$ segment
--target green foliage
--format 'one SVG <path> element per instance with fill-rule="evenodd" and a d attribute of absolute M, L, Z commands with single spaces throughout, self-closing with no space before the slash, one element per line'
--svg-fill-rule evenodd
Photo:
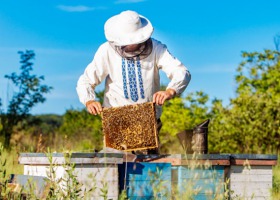
<path fill-rule="evenodd" d="M 151 176 L 150 184 L 152 188 L 153 192 L 154 199 L 164 199 L 162 198 L 170 199 L 169 189 L 168 187 L 167 180 L 161 180 L 162 175 L 163 171 L 158 167 L 156 168 L 156 172 L 151 172 L 149 169 L 148 174 L 150 178 Z"/>
<path fill-rule="evenodd" d="M 160 134 L 161 152 L 170 153 L 172 148 L 178 153 L 179 149 L 178 148 L 178 142 L 176 136 L 176 134 L 184 130 L 193 129 L 196 125 L 209 118 L 210 118 L 209 112 L 208 108 L 206 104 L 209 99 L 208 95 L 201 91 L 197 92 L 188 94 L 185 98 L 178 97 L 173 99 L 166 103 L 163 107 L 163 112 L 161 118 L 163 125 L 162 130 L 161 128 Z"/>
<path fill-rule="evenodd" d="M 163 122 L 163 126 L 162 131 L 168 133 L 172 136 L 174 136 L 180 131 L 187 129 L 192 129 L 196 125 L 200 123 L 204 120 L 209 117 L 208 112 L 208 108 L 206 104 L 208 100 L 208 95 L 202 92 L 198 92 L 189 94 L 184 98 L 175 98 L 166 103 L 163 108 L 163 113 L 161 118 Z"/>
<path fill-rule="evenodd" d="M 243 60 L 238 67 L 235 79 L 237 84 L 236 93 L 236 97 L 231 99 L 231 103 L 228 107 L 224 107 L 221 100 L 213 99 L 211 106 L 207 106 L 209 99 L 208 95 L 202 92 L 190 93 L 184 98 L 176 98 L 164 104 L 162 118 L 163 125 L 160 136 L 163 152 L 168 152 L 171 148 L 175 149 L 178 144 L 174 145 L 177 139 L 174 135 L 183 130 L 191 129 L 201 122 L 206 119 L 210 119 L 208 138 L 209 143 L 208 148 L 210 153 L 271 153 L 279 152 L 280 144 L 280 52 L 268 50 L 264 50 L 264 52 L 252 52 L 254 53 L 242 52 Z"/>
<path fill-rule="evenodd" d="M 7 186 L 8 182 L 6 166 L 7 160 L 3 155 L 4 151 L 4 148 L 0 142 L 0 190 L 1 192 L 0 197 L 6 197 L 8 195 L 9 191 L 8 187 Z"/>
<path fill-rule="evenodd" d="M 2 117 L 1 117 L 3 112 L 2 111 L 2 101 L 0 97 L 0 134 L 3 128 L 2 121 Z"/>
<path fill-rule="evenodd" d="M 5 75 L 5 78 L 11 80 L 13 84 L 17 87 L 17 91 L 13 95 L 12 99 L 10 101 L 8 106 L 8 110 L 6 115 L 1 115 L 1 118 L 3 127 L 1 131 L 1 135 L 4 135 L 5 139 L 5 146 L 8 147 L 10 143 L 10 139 L 12 134 L 12 130 L 15 125 L 26 118 L 32 108 L 39 103 L 43 103 L 46 99 L 43 94 L 49 93 L 53 87 L 50 87 L 41 83 L 44 79 L 44 76 L 38 76 L 31 73 L 33 69 L 33 65 L 32 61 L 35 57 L 35 53 L 31 50 L 26 50 L 25 52 L 19 51 L 21 67 L 20 68 L 21 72 L 22 73 L 18 74 L 14 72 L 10 75 Z"/>
<path fill-rule="evenodd" d="M 210 153 L 214 153 L 229 152 L 231 153 L 236 151 L 237 147 L 235 141 L 238 139 L 234 138 L 231 134 L 229 126 L 228 128 L 227 120 L 230 115 L 230 111 L 226 108 L 224 108 L 224 107 L 221 100 L 215 99 L 212 101 L 211 110 L 211 115 L 212 117 L 209 125 L 208 142 L 208 148 Z M 238 135 L 233 135 L 238 138 L 240 136 Z"/>
<path fill-rule="evenodd" d="M 274 39 L 274 43 L 277 51 L 280 51 L 280 34 L 279 33 L 275 35 Z"/>
<path fill-rule="evenodd" d="M 16 116 L 23 116 L 27 115 L 30 111 L 36 104 L 45 102 L 46 99 L 43 94 L 49 93 L 52 88 L 46 85 L 42 85 L 40 82 L 44 80 L 44 76 L 38 76 L 30 73 L 33 69 L 33 65 L 32 60 L 35 59 L 35 53 L 31 50 L 26 50 L 25 52 L 19 51 L 21 62 L 20 60 L 21 65 L 20 70 L 21 68 L 21 73 L 17 75 L 14 71 L 11 75 L 5 75 L 5 78 L 11 80 L 14 85 L 18 87 L 18 91 L 13 95 L 12 99 L 9 104 L 8 109 L 8 114 Z"/>
<path fill-rule="evenodd" d="M 277 195 L 278 194 L 280 198 L 280 155 L 278 155 L 278 165 L 274 166 L 273 169 L 273 194 Z"/>
<path fill-rule="evenodd" d="M 0 198 L 1 200 L 12 199 L 22 199 L 22 190 L 18 191 L 18 193 L 13 192 L 11 188 L 10 186 L 9 188 L 9 173 L 11 169 L 10 168 L 9 161 L 7 158 L 7 153 L 2 144 L 1 142 L 0 144 Z"/>
<path fill-rule="evenodd" d="M 34 115 L 29 118 L 29 122 L 27 123 L 30 125 L 40 125 L 42 132 L 47 133 L 53 131 L 54 128 L 59 128 L 61 125 L 63 120 L 61 115 L 51 114 L 44 114 L 40 115 Z"/>
<path fill-rule="evenodd" d="M 104 181 L 102 181 L 101 184 L 102 184 L 102 188 L 100 188 L 100 196 L 103 197 L 104 200 L 107 200 L 108 198 L 108 193 L 109 189 L 108 182 Z"/>
<path fill-rule="evenodd" d="M 237 85 L 236 94 L 236 98 L 231 99 L 231 104 L 229 108 L 222 108 L 220 104 L 216 101 L 213 105 L 214 122 L 212 122 L 211 128 L 214 138 L 212 139 L 211 146 L 214 150 L 219 152 L 252 153 L 264 153 L 279 152 L 280 146 L 280 58 L 280 53 L 276 51 L 265 50 L 264 52 L 260 53 L 256 52 L 250 53 L 244 52 L 243 55 L 244 61 L 242 61 L 237 70 L 236 81 Z M 213 140 L 216 141 L 215 146 Z"/>
<path fill-rule="evenodd" d="M 49 148 L 46 154 L 46 155 L 50 164 L 48 168 L 48 170 L 46 174 L 48 179 L 50 180 L 50 191 L 48 195 L 48 199 L 57 199 L 62 198 L 63 194 L 64 195 L 61 189 L 60 184 L 62 182 L 62 178 L 58 178 L 56 172 L 56 171 L 58 167 L 55 163 L 51 152 Z"/>
<path fill-rule="evenodd" d="M 61 167 L 54 162 L 56 162 L 52 155 L 49 148 L 47 154 L 50 165 L 47 172 L 47 176 L 50 182 L 50 191 L 48 195 L 47 199 L 53 200 L 58 199 L 67 199 L 71 200 L 74 199 L 79 200 L 92 198 L 91 194 L 97 191 L 96 182 L 100 182 L 103 187 L 99 188 L 98 194 L 105 199 L 107 199 L 109 186 L 107 182 L 102 180 L 98 180 L 90 175 L 89 174 L 89 178 L 92 178 L 92 182 L 91 186 L 86 187 L 86 185 L 81 183 L 78 177 L 78 172 L 74 170 L 76 170 L 75 162 L 74 164 L 71 160 L 71 151 L 64 154 L 65 163 L 62 165 L 64 173 L 60 178 L 57 176 L 61 176 L 57 173 L 57 167 Z"/>
<path fill-rule="evenodd" d="M 81 140 L 84 136 L 85 139 L 83 143 L 83 148 L 89 149 L 90 148 L 100 149 L 103 145 L 103 139 L 102 128 L 101 117 L 99 116 L 90 115 L 85 109 L 81 110 L 68 109 L 66 112 L 63 116 L 63 122 L 59 130 L 60 134 L 67 135 L 65 136 L 77 138 L 78 136 Z"/>
<path fill-rule="evenodd" d="M 57 131 L 58 128 L 62 125 L 63 117 L 60 115 L 51 114 L 47 114 L 45 115 L 30 115 L 25 117 L 21 122 L 21 127 L 19 128 L 23 129 L 28 133 L 36 135 L 42 134 L 46 135 L 47 134 L 51 134 Z"/>
<path fill-rule="evenodd" d="M 272 194 L 274 198 L 272 199 L 279 199 L 280 197 L 280 155 L 278 155 L 278 163 L 277 165 L 273 167 L 273 187 Z"/>
<path fill-rule="evenodd" d="M 127 195 L 127 191 L 126 190 L 122 190 L 118 198 L 120 200 L 127 200 L 128 199 Z"/>
<path fill-rule="evenodd" d="M 61 138 L 59 138 L 58 130 L 62 123 L 62 116 L 53 114 L 47 114 L 45 115 L 33 115 L 28 116 L 23 120 L 15 126 L 13 128 L 13 134 L 10 141 L 11 146 L 15 147 L 21 151 L 38 152 L 44 152 L 46 149 L 46 147 L 54 147 L 57 145 L 57 141 L 61 141 Z"/>

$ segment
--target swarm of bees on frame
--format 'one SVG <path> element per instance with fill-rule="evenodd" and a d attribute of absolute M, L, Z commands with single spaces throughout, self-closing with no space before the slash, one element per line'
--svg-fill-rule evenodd
<path fill-rule="evenodd" d="M 102 125 L 103 131 L 105 138 L 105 146 L 108 147 L 120 150 L 129 151 L 145 149 L 156 148 L 158 147 L 157 134 L 157 126 L 155 110 L 155 105 L 151 102 L 146 103 L 117 107 L 109 108 L 104 108 L 102 114 Z"/>

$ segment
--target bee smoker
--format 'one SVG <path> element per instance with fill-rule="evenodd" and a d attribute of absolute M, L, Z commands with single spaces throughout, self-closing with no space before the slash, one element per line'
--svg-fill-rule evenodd
<path fill-rule="evenodd" d="M 196 126 L 193 130 L 193 134 L 191 144 L 192 142 L 192 149 L 194 153 L 201 154 L 207 154 L 208 152 L 208 125 L 210 121 L 208 118 L 207 120 Z"/>
<path fill-rule="evenodd" d="M 177 134 L 179 141 L 183 148 L 187 155 L 188 154 L 196 153 L 199 154 L 207 154 L 208 152 L 208 125 L 210 121 L 208 118 L 207 120 L 206 120 L 198 125 L 193 129 L 187 130 L 185 130 Z"/>

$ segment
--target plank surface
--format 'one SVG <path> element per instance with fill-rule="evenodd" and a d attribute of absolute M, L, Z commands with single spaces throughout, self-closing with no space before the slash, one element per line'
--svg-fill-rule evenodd
<path fill-rule="evenodd" d="M 257 198 L 269 199 L 270 197 L 270 192 L 272 188 L 272 166 L 244 166 L 232 165 L 230 171 L 230 190 L 234 191 L 232 195 L 244 198 L 248 198 L 259 199 Z"/>
<path fill-rule="evenodd" d="M 259 174 L 259 175 L 263 174 L 267 174 L 272 175 L 272 166 L 250 166 L 244 167 L 246 166 L 239 166 L 234 165 L 230 166 L 230 171 L 231 173 L 235 173 L 252 174 Z"/>
<path fill-rule="evenodd" d="M 272 187 L 272 183 L 270 182 L 233 182 L 235 183 L 231 183 L 230 188 L 233 192 L 234 190 L 233 194 L 236 195 L 240 196 L 247 197 L 257 196 L 265 198 L 266 197 L 270 197 L 270 190 Z"/>
<path fill-rule="evenodd" d="M 235 160 L 231 160 L 231 165 L 250 165 L 252 166 L 256 165 L 254 166 L 262 165 L 273 166 L 277 165 L 277 160 L 241 160 L 237 159 Z"/>
<path fill-rule="evenodd" d="M 26 164 L 35 165 L 48 165 L 50 164 L 50 160 L 52 160 L 52 163 L 57 164 L 64 164 L 67 162 L 78 164 L 96 164 L 100 163 L 109 164 L 118 164 L 123 162 L 123 154 L 117 153 L 75 153 L 69 154 L 57 153 L 53 153 L 49 155 L 44 153 L 20 153 L 18 161 L 19 161 L 19 165 L 20 164 L 28 165 Z"/>
<path fill-rule="evenodd" d="M 135 199 L 136 197 L 139 199 L 153 199 L 156 197 L 160 199 L 169 199 L 171 192 L 171 163 L 126 163 L 128 164 L 119 165 L 120 188 L 122 190 L 126 188 L 128 199 Z"/>
<path fill-rule="evenodd" d="M 234 182 L 258 182 L 258 181 L 262 183 L 263 182 L 272 182 L 272 175 L 268 174 L 255 174 L 257 175 L 249 174 L 250 175 L 246 174 L 232 174 L 231 176 L 231 180 L 232 184 Z"/>
<path fill-rule="evenodd" d="M 179 194 L 183 194 L 184 192 L 189 190 L 194 191 L 195 191 L 198 196 L 194 196 L 194 199 L 198 199 L 204 197 L 204 199 L 207 199 L 207 196 L 213 197 L 217 195 L 223 194 L 224 190 L 224 185 L 223 187 L 224 179 L 224 166 L 214 166 L 207 168 L 204 167 L 200 168 L 199 167 L 195 168 L 191 168 L 187 166 L 179 166 L 177 167 L 173 166 L 172 169 L 173 171 L 172 184 L 176 186 L 178 189 Z M 175 174 L 176 172 L 177 170 L 177 175 Z M 174 179 L 177 178 L 177 180 Z"/>
<path fill-rule="evenodd" d="M 245 159 L 252 160 L 277 160 L 278 158 L 278 156 L 277 155 L 263 154 L 230 154 L 231 158 L 236 159 L 240 159 L 247 160 Z"/>
<path fill-rule="evenodd" d="M 97 188 L 89 194 L 89 199 L 100 200 L 105 198 L 101 196 L 101 191 L 107 184 L 108 188 L 107 194 L 109 199 L 118 200 L 119 191 L 118 189 L 119 187 L 118 166 L 114 164 L 107 164 L 106 166 L 98 164 L 94 165 L 77 165 L 75 168 L 74 173 L 77 179 L 82 185 L 82 194 L 86 190 L 90 190 L 88 189 Z M 50 177 L 50 170 L 49 166 L 45 166 L 43 165 L 39 166 L 25 165 L 24 168 L 24 175 L 37 175 L 45 177 Z M 60 178 L 67 177 L 67 173 L 65 167 L 58 165 L 54 167 L 56 180 L 59 180 Z M 59 184 L 62 189 L 65 183 L 64 183 L 62 180 Z"/>
<path fill-rule="evenodd" d="M 224 176 L 224 166 L 208 166 L 210 167 L 202 166 L 193 167 L 183 166 L 178 166 L 177 168 L 180 173 L 181 177 L 179 178 L 191 178 L 196 174 L 198 174 L 200 178 L 211 178 L 214 176 L 219 178 L 223 178 Z"/>

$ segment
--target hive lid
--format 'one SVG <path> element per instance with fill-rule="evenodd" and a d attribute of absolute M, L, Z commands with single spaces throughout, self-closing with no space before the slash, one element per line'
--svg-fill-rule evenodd
<path fill-rule="evenodd" d="M 72 153 L 20 153 L 18 161 L 19 161 L 19 164 L 30 165 L 49 165 L 51 162 L 57 164 L 64 164 L 68 162 L 78 164 L 95 164 L 99 163 L 110 164 L 122 163 L 123 161 L 123 154 L 117 153 L 95 153 L 97 152 L 91 153 L 78 153 L 74 152 Z"/>

